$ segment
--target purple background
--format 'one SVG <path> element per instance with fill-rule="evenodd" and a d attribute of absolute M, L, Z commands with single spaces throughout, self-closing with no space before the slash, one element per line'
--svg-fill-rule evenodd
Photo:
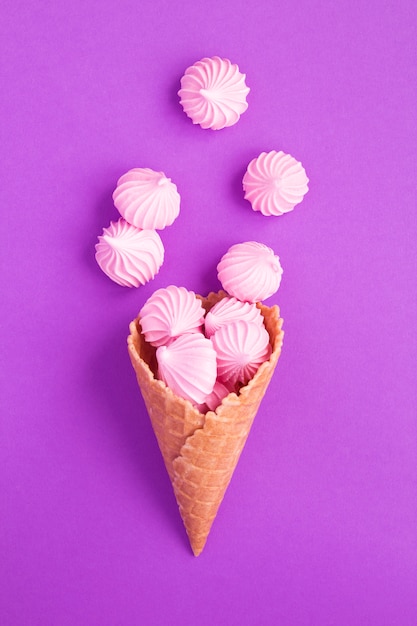
<path fill-rule="evenodd" d="M 415 367 L 416 363 L 416 12 L 416 1 L 324 2 L 267 0 L 242 2 L 96 1 L 3 1 L 0 27 L 2 268 L 0 602 L 1 626 L 150 625 L 415 625 L 417 621 L 417 468 Z M 280 257 L 285 271 L 280 291 L 266 302 L 280 304 L 286 332 L 283 354 L 202 556 L 193 558 L 125 347 L 128 324 L 154 290 L 172 283 L 203 293 L 218 289 L 215 265 L 231 244 L 250 239 L 269 244 Z M 97 235 L 117 214 L 110 198 L 118 177 L 129 168 L 143 166 L 163 171 L 175 181 L 182 196 L 181 214 L 174 225 L 161 232 L 167 259 L 155 280 L 135 291 L 112 283 L 97 267 L 93 255 Z M 216 132 L 195 128 L 181 110 L 176 94 L 183 71 L 196 60 L 213 54 L 231 58 L 247 75 L 249 108 L 235 127 Z M 287 151 L 303 163 L 310 178 L 310 190 L 302 204 L 285 217 L 269 218 L 254 213 L 244 199 L 240 182 L 249 159 L 271 149 Z"/>

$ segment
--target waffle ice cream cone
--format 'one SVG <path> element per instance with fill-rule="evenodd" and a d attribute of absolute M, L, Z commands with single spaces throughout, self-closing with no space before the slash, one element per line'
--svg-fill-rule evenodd
<path fill-rule="evenodd" d="M 244 446 L 257 410 L 269 384 L 281 351 L 283 336 L 282 323 L 277 306 L 269 307 L 258 304 L 264 317 L 265 326 L 269 334 L 272 351 L 270 359 L 262 364 L 251 381 L 236 394 L 231 392 L 214 412 L 200 413 L 190 402 L 177 396 L 160 380 L 155 379 L 156 363 L 155 348 L 145 342 L 140 326 L 140 317 L 130 324 L 130 334 L 128 338 L 128 351 L 167 470 L 171 480 L 181 515 L 195 556 L 202 552 L 214 520 Z M 220 292 L 209 294 L 206 298 L 200 297 L 206 311 L 228 294 Z"/>

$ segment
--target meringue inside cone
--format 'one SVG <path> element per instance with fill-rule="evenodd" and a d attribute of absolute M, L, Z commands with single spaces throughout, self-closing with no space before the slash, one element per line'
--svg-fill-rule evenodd
<path fill-rule="evenodd" d="M 154 377 L 157 378 L 157 374 L 158 366 L 156 356 L 156 347 L 146 342 L 142 333 L 140 323 L 140 319 L 138 316 L 136 323 L 139 335 L 139 341 L 135 341 L 134 344 L 138 355 L 149 367 Z M 196 294 L 196 296 L 201 302 L 207 314 L 212 307 L 225 297 L 231 297 L 224 291 L 220 291 L 216 293 L 212 292 L 206 297 Z M 273 352 L 276 347 L 277 338 L 275 335 L 275 330 L 268 316 L 265 316 L 265 311 L 269 309 L 260 303 L 257 303 L 257 307 L 261 309 L 261 312 L 264 318 L 264 325 L 270 337 L 270 341 Z M 238 384 L 234 390 L 237 394 L 244 385 Z"/>

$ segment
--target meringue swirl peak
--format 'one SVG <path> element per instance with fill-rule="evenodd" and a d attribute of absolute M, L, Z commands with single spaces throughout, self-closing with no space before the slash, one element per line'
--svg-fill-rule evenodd
<path fill-rule="evenodd" d="M 295 206 L 301 202 L 308 190 L 308 184 L 309 180 L 302 164 L 290 155 L 283 152 L 272 151 L 267 153 L 263 152 L 257 157 L 251 160 L 242 181 L 245 197 L 251 204 L 254 211 L 258 211 L 267 216 L 279 216 L 291 211 Z"/>
<path fill-rule="evenodd" d="M 124 219 L 138 228 L 161 230 L 173 223 L 180 213 L 180 196 L 176 186 L 164 172 L 158 172 L 148 168 L 133 168 L 120 177 L 113 193 L 113 200 L 116 207 Z"/>
<path fill-rule="evenodd" d="M 244 302 L 259 302 L 268 298 L 276 292 L 279 288 L 283 271 L 278 256 L 274 254 L 273 250 L 264 244 L 258 242 L 251 241 L 232 245 L 217 265 L 218 277 L 224 290 L 232 296 Z"/>
<path fill-rule="evenodd" d="M 138 229 L 121 218 L 116 222 L 111 222 L 108 228 L 103 228 L 103 234 L 98 237 L 98 242 L 95 247 L 96 251 L 95 257 L 99 266 L 107 276 L 120 285 L 128 287 L 138 287 L 153 279 L 158 272 L 163 263 L 164 257 L 164 248 L 157 231 L 145 229 Z"/>
<path fill-rule="evenodd" d="M 201 332 L 204 320 L 205 310 L 194 292 L 190 291 L 183 287 L 171 285 L 166 288 L 159 289 L 152 294 L 140 311 L 140 321 L 143 334 L 147 342 L 154 346 L 160 346 L 170 342 L 181 334 Z"/>
<path fill-rule="evenodd" d="M 217 371 L 216 353 L 211 341 L 199 333 L 181 335 L 168 345 L 162 345 L 157 348 L 156 355 L 158 366 L 158 377 L 176 394 L 194 404 L 202 404 L 208 395 L 212 393 L 216 381 Z"/>
<path fill-rule="evenodd" d="M 187 116 L 191 118 L 193 124 L 198 124 L 204 129 L 219 130 L 236 124 L 248 107 L 246 97 L 250 90 L 246 85 L 245 81 L 246 75 L 241 73 L 238 66 L 229 60 L 217 56 L 210 58 L 204 58 L 187 68 L 184 75 L 181 79 L 181 88 L 178 92 L 181 104 Z"/>

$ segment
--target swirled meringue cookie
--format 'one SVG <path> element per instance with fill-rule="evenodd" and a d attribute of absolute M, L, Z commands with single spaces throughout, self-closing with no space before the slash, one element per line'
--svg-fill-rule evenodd
<path fill-rule="evenodd" d="M 138 287 L 153 279 L 158 272 L 164 260 L 164 249 L 161 239 L 156 231 L 147 229 L 141 230 L 121 218 L 116 222 L 111 222 L 108 228 L 103 229 L 103 234 L 98 237 L 98 242 L 95 247 L 96 251 L 95 258 L 100 268 L 115 282 L 123 286 L 132 287 Z"/>
<path fill-rule="evenodd" d="M 251 203 L 253 210 L 259 211 L 266 216 L 279 216 L 290 211 L 303 200 L 303 196 L 307 193 L 309 180 L 302 164 L 291 156 L 281 151 L 272 151 L 268 153 L 263 152 L 249 163 L 242 181 L 246 199 Z"/>
<path fill-rule="evenodd" d="M 167 344 L 180 335 L 187 333 L 201 332 L 204 319 L 205 311 L 200 300 L 196 298 L 195 293 L 184 288 L 172 285 L 155 291 L 142 308 L 139 314 L 142 331 L 146 341 L 156 347 Z"/>
<path fill-rule="evenodd" d="M 263 316 L 255 304 L 248 302 L 243 302 L 234 297 L 225 297 L 210 309 L 205 318 L 205 333 L 207 337 L 211 337 L 221 326 L 241 319 L 249 322 L 253 322 L 261 326 L 264 324 Z"/>
<path fill-rule="evenodd" d="M 157 172 L 148 168 L 134 168 L 121 176 L 113 193 L 113 200 L 116 207 L 124 219 L 138 228 L 163 230 L 166 226 L 171 225 L 178 216 L 180 211 L 180 196 L 174 183 L 161 172 Z"/>
<path fill-rule="evenodd" d="M 232 245 L 217 265 L 218 277 L 225 291 L 240 300 L 254 303 L 268 298 L 278 290 L 283 272 L 279 259 L 269 247 L 261 243 L 251 241 Z"/>
<path fill-rule="evenodd" d="M 158 364 L 158 377 L 177 395 L 199 405 L 204 403 L 206 398 L 213 390 L 217 375 L 216 354 L 211 340 L 206 338 L 200 333 L 182 335 L 167 346 L 163 345 L 158 347 L 156 351 L 156 356 Z"/>
<path fill-rule="evenodd" d="M 246 97 L 250 90 L 246 85 L 245 81 L 246 75 L 240 72 L 238 66 L 229 60 L 216 56 L 212 58 L 204 58 L 188 68 L 181 80 L 181 88 L 178 93 L 184 111 L 194 124 L 198 124 L 203 128 L 217 130 L 234 125 L 239 119 L 241 114 L 246 111 L 247 107 Z"/>
<path fill-rule="evenodd" d="M 224 383 L 233 384 L 239 383 L 246 385 L 255 374 L 261 364 L 270 358 L 272 350 L 269 340 L 269 335 L 265 327 L 252 322 L 240 320 L 224 326 L 216 331 L 211 339 L 217 354 L 217 361 L 218 379 Z"/>

